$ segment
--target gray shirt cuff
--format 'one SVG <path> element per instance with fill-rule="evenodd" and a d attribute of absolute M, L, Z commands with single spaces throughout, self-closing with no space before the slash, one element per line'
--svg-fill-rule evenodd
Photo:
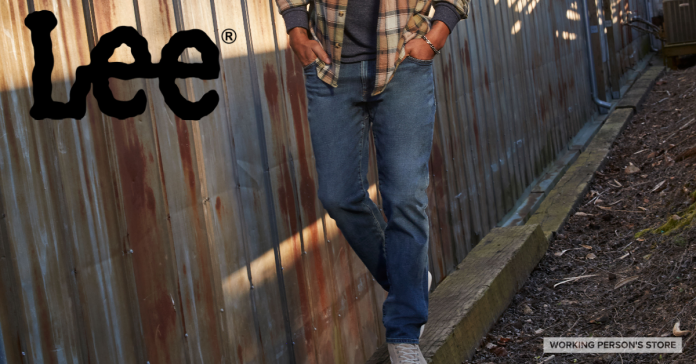
<path fill-rule="evenodd" d="M 309 29 L 308 12 L 304 7 L 296 7 L 288 9 L 281 13 L 284 19 L 286 27 L 286 31 L 289 33 L 292 28 L 299 27 Z"/>
<path fill-rule="evenodd" d="M 454 28 L 459 21 L 460 17 L 454 5 L 447 3 L 440 2 L 435 5 L 435 13 L 431 21 L 432 24 L 437 20 L 442 21 L 449 28 L 450 34 Z"/>

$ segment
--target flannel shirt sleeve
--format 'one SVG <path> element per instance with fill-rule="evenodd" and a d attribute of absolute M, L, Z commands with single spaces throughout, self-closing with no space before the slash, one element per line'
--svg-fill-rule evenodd
<path fill-rule="evenodd" d="M 311 0 L 276 0 L 276 3 L 285 22 L 287 32 L 296 27 L 302 27 L 308 30 L 309 26 L 307 6 Z"/>

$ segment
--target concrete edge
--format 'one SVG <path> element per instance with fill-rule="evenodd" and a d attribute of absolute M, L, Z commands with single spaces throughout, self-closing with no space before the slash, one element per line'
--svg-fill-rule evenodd
<path fill-rule="evenodd" d="M 634 114 L 640 109 L 640 104 L 647 96 L 657 79 L 663 75 L 665 66 L 651 66 L 637 79 L 631 88 L 615 109 L 584 151 L 567 171 L 557 184 L 539 206 L 537 210 L 526 223 L 540 225 L 547 239 L 552 240 L 563 228 L 567 220 L 585 194 L 597 170 L 602 168 L 613 144 Z"/>
<path fill-rule="evenodd" d="M 664 66 L 653 66 L 646 68 L 645 72 L 636 80 L 621 100 L 617 104 L 616 109 L 630 108 L 636 111 L 639 111 L 645 98 L 654 85 L 657 80 L 661 77 L 664 72 L 665 68 Z"/>
<path fill-rule="evenodd" d="M 436 307 L 448 307 L 439 311 L 441 317 L 434 317 L 431 332 L 426 327 L 423 337 L 424 341 L 423 350 L 424 356 L 429 363 L 438 364 L 458 364 L 471 358 L 485 336 L 511 303 L 514 296 L 522 287 L 531 273 L 548 250 L 548 242 L 538 224 L 493 229 L 481 243 L 469 253 L 473 257 L 469 260 L 465 259 L 452 276 L 451 281 L 439 292 L 433 293 L 432 300 Z"/>
<path fill-rule="evenodd" d="M 508 227 L 494 228 L 467 255 L 454 271 L 447 276 L 429 296 L 429 321 L 420 340 L 420 347 L 427 362 L 441 364 L 458 364 L 472 357 L 481 340 L 507 308 L 516 292 L 521 288 L 548 248 L 548 242 L 538 224 Z M 370 364 L 390 364 L 387 345 L 383 344 L 366 363 Z"/>

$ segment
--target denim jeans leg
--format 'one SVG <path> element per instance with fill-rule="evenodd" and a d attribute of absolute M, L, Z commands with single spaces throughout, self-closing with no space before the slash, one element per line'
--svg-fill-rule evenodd
<path fill-rule="evenodd" d="M 433 62 L 407 58 L 398 68 L 393 78 L 383 93 L 374 97 L 370 102 L 379 174 L 380 189 L 388 223 L 385 233 L 387 272 L 390 288 L 388 296 L 383 306 L 383 320 L 386 330 L 387 343 L 418 343 L 420 326 L 427 322 L 428 310 L 428 290 L 427 286 L 429 222 L 426 210 L 428 202 L 426 192 L 429 182 L 428 161 L 431 153 L 436 106 L 434 94 Z"/>
<path fill-rule="evenodd" d="M 343 234 L 352 248 L 368 269 L 376 280 L 385 290 L 390 290 L 386 272 L 386 259 L 384 244 L 386 224 L 379 209 L 369 197 L 368 191 L 369 187 L 367 178 L 369 155 L 369 120 L 366 106 L 361 71 L 361 63 L 341 65 L 341 79 L 338 87 L 334 88 L 317 78 L 315 68 L 311 66 L 305 67 L 305 81 L 308 103 L 308 119 L 318 178 L 318 195 L 322 204 Z"/>

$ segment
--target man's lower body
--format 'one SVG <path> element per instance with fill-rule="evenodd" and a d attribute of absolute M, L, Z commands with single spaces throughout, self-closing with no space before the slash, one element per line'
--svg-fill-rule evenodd
<path fill-rule="evenodd" d="M 431 153 L 435 112 L 434 82 L 432 61 L 423 61 L 409 57 L 401 63 L 384 92 L 372 97 L 375 72 L 375 61 L 341 64 L 338 88 L 327 85 L 316 76 L 316 69 L 313 63 L 304 68 L 308 103 L 308 115 L 318 177 L 320 200 L 351 246 L 380 285 L 389 292 L 383 306 L 383 323 L 386 329 L 386 341 L 391 344 L 418 344 L 421 325 L 426 324 L 428 313 L 428 243 L 429 227 L 426 189 L 429 182 L 428 161 Z M 369 126 L 373 131 L 379 175 L 379 185 L 387 222 L 383 218 L 380 210 L 368 196 Z"/>

